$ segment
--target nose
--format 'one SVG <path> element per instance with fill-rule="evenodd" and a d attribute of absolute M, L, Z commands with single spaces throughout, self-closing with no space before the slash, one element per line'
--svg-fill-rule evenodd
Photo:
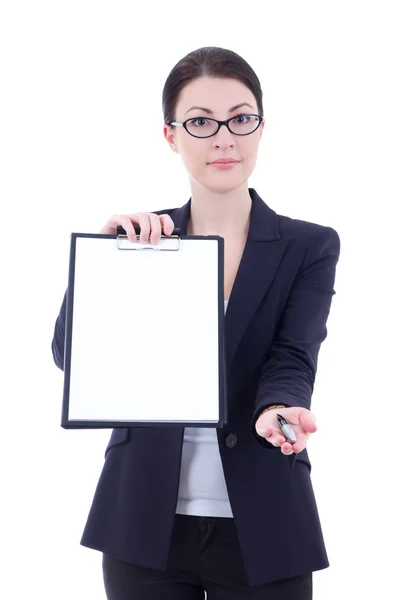
<path fill-rule="evenodd" d="M 234 144 L 234 137 L 232 133 L 227 129 L 226 125 L 222 125 L 219 130 L 217 134 L 212 138 L 213 140 L 214 147 L 232 147 Z"/>

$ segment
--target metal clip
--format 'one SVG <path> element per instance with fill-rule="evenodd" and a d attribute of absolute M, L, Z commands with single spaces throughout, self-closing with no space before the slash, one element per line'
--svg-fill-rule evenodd
<path fill-rule="evenodd" d="M 117 241 L 117 246 L 119 250 L 145 250 L 168 251 L 178 251 L 180 248 L 180 243 L 181 239 L 178 235 L 166 236 L 162 236 L 158 244 L 144 243 L 139 241 L 140 239 L 140 235 L 136 236 L 138 241 L 136 243 L 130 241 L 127 235 L 118 235 L 116 239 Z M 171 248 L 171 246 L 170 242 L 174 242 Z"/>

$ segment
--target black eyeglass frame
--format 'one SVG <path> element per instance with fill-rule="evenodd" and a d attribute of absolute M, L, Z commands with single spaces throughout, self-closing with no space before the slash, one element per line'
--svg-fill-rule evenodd
<path fill-rule="evenodd" d="M 187 131 L 189 135 L 198 139 L 206 139 L 212 137 L 217 134 L 220 129 L 222 125 L 225 125 L 230 132 L 234 135 L 241 136 L 245 136 L 253 134 L 260 126 L 264 120 L 263 116 L 256 114 L 244 113 L 230 118 L 228 120 L 222 121 L 211 118 L 205 117 L 192 117 L 188 119 L 183 122 L 177 122 L 175 121 L 167 123 L 167 125 L 182 126 Z M 187 125 L 189 121 L 197 120 L 198 119 L 202 119 L 216 122 L 218 125 L 217 130 L 213 134 L 206 136 L 199 136 L 195 135 L 188 130 Z M 232 131 L 229 126 L 229 122 L 233 120 L 244 116 L 253 116 L 258 117 L 259 121 L 256 128 L 252 132 L 242 134 L 238 133 Z"/>

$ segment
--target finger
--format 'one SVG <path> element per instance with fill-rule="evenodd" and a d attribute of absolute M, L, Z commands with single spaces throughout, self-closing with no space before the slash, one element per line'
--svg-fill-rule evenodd
<path fill-rule="evenodd" d="M 308 440 L 311 434 L 307 433 L 301 433 L 297 435 L 297 440 L 291 444 L 292 448 L 295 453 L 298 453 L 302 451 L 306 448 Z"/>
<path fill-rule="evenodd" d="M 265 438 L 267 439 L 271 438 L 271 437 L 275 432 L 274 428 L 271 426 L 266 427 L 268 428 L 260 427 L 257 423 L 256 427 L 256 431 L 260 436 Z"/>
<path fill-rule="evenodd" d="M 136 236 L 136 232 L 133 226 L 132 222 L 131 217 L 127 216 L 118 216 L 120 217 L 115 217 L 115 222 L 123 227 L 129 240 L 136 243 L 137 240 Z"/>
<path fill-rule="evenodd" d="M 296 436 L 297 440 L 291 444 L 296 452 L 300 451 L 306 447 L 310 435 L 309 433 L 299 432 Z"/>
<path fill-rule="evenodd" d="M 150 218 L 148 213 L 140 213 L 138 221 L 139 221 L 140 231 L 140 242 L 145 243 L 147 243 L 149 239 L 151 230 Z"/>
<path fill-rule="evenodd" d="M 161 237 L 161 226 L 160 217 L 157 215 L 153 213 L 149 213 L 148 215 L 150 224 L 151 234 L 150 240 L 152 244 L 157 244 L 159 241 Z"/>
<path fill-rule="evenodd" d="M 164 231 L 165 235 L 171 235 L 174 229 L 174 223 L 172 219 L 169 215 L 165 214 L 161 215 L 160 216 L 160 221 Z"/>
<path fill-rule="evenodd" d="M 293 452 L 297 454 L 304 450 L 306 446 L 305 445 L 303 446 L 299 444 L 297 442 L 293 444 L 292 445 Z"/>
<path fill-rule="evenodd" d="M 268 427 L 267 430 L 260 430 L 260 435 L 264 436 L 266 439 L 270 439 L 274 432 L 272 427 Z"/>
<path fill-rule="evenodd" d="M 277 434 L 271 434 L 271 437 L 267 440 L 276 447 L 280 447 L 281 446 L 286 442 L 286 438 L 284 436 Z"/>
<path fill-rule="evenodd" d="M 282 453 L 286 455 L 290 455 L 293 454 L 294 450 L 292 444 L 288 442 L 285 441 L 282 445 L 281 448 Z"/>
<path fill-rule="evenodd" d="M 282 435 L 272 426 L 268 426 L 267 429 L 259 428 L 256 427 L 257 434 L 264 438 L 275 447 L 281 446 L 286 442 L 286 438 Z"/>

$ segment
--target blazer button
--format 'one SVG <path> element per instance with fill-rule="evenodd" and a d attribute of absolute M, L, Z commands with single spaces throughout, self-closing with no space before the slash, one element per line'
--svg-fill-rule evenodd
<path fill-rule="evenodd" d="M 236 435 L 231 433 L 232 434 L 227 435 L 227 436 L 225 439 L 225 444 L 228 448 L 232 448 L 236 446 L 237 442 L 237 437 Z"/>

